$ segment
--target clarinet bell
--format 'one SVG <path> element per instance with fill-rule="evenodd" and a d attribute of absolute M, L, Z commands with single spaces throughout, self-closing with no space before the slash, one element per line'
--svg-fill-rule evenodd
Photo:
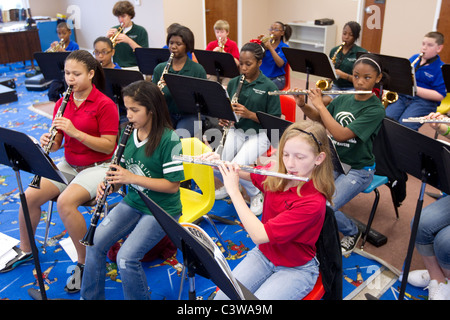
<path fill-rule="evenodd" d="M 35 175 L 33 179 L 29 185 L 29 187 L 35 188 L 36 189 L 40 189 L 40 186 L 41 176 Z"/>
<path fill-rule="evenodd" d="M 91 224 L 88 230 L 82 240 L 80 240 L 80 243 L 85 246 L 92 246 L 94 245 L 93 240 L 95 233 L 96 226 L 94 226 Z"/>

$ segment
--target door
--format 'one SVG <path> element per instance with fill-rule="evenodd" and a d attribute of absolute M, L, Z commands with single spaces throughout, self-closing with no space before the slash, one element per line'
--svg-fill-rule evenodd
<path fill-rule="evenodd" d="M 230 27 L 229 38 L 234 41 L 238 43 L 237 35 L 238 31 L 237 20 L 237 0 L 205 0 L 206 37 L 207 43 L 208 43 L 216 39 L 214 31 L 214 25 L 217 20 L 225 20 L 229 23 Z"/>
<path fill-rule="evenodd" d="M 361 27 L 362 29 L 361 46 L 370 52 L 375 53 L 380 53 L 383 25 L 384 21 L 385 5 L 386 0 L 366 0 L 365 5 L 364 16 Z"/>
<path fill-rule="evenodd" d="M 440 11 L 439 19 L 437 25 L 437 31 L 441 32 L 444 36 L 445 41 L 443 49 L 440 54 L 441 59 L 446 63 L 450 63 L 450 26 L 450 0 L 442 0 Z"/>

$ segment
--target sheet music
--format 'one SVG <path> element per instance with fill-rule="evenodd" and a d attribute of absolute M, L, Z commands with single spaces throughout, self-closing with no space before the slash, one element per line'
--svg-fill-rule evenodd
<path fill-rule="evenodd" d="M 11 237 L 3 233 L 0 233 L 0 269 L 4 268 L 4 267 L 8 261 L 15 257 L 16 253 L 12 248 L 18 244 L 19 244 L 20 240 Z"/>

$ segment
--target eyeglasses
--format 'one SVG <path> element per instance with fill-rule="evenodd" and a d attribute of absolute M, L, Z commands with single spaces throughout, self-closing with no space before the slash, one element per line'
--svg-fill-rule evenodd
<path fill-rule="evenodd" d="M 320 141 L 318 141 L 314 134 L 312 132 L 308 132 L 298 128 L 294 128 L 294 129 L 306 134 L 310 135 L 313 139 L 317 145 L 319 153 L 320 153 L 320 148 L 322 144 Z"/>
<path fill-rule="evenodd" d="M 103 55 L 104 56 L 111 53 L 112 51 L 113 50 L 107 51 L 100 51 L 94 50 L 93 53 L 96 57 L 97 56 Z"/>
<path fill-rule="evenodd" d="M 268 31 L 270 32 L 274 31 L 275 32 L 279 32 L 284 30 L 278 29 L 269 28 Z"/>

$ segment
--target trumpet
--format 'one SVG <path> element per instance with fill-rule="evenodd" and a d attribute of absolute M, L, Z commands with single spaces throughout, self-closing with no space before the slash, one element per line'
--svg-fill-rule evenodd
<path fill-rule="evenodd" d="M 66 92 L 65 92 L 63 100 L 55 116 L 55 119 L 63 116 L 64 112 L 64 111 L 69 100 L 69 98 L 72 92 L 73 86 L 69 86 Z M 54 125 L 52 125 L 50 129 L 50 134 L 49 143 L 43 148 L 45 153 L 48 155 L 50 152 L 51 147 L 52 147 L 58 131 Z M 29 186 L 30 187 L 34 188 L 39 189 L 40 187 L 41 176 L 35 175 Z"/>
<path fill-rule="evenodd" d="M 274 37 L 274 35 L 272 34 L 269 36 L 259 36 L 258 38 L 261 42 L 262 43 L 263 43 L 269 40 L 270 38 L 270 43 L 273 44 L 275 42 Z"/>
<path fill-rule="evenodd" d="M 370 94 L 373 92 L 371 91 L 367 91 L 359 90 L 361 91 L 353 90 L 326 90 L 321 92 L 324 94 L 331 95 L 339 95 L 352 94 L 356 95 L 361 94 L 361 95 L 366 94 Z M 286 90 L 284 91 L 269 91 L 268 94 L 271 95 L 308 95 L 310 91 L 308 90 Z"/>
<path fill-rule="evenodd" d="M 281 173 L 273 171 L 268 170 L 260 169 L 247 165 L 239 165 L 240 169 L 245 172 L 268 176 L 272 176 L 287 179 L 302 181 L 309 181 L 309 178 L 305 177 L 302 177 L 290 174 Z M 206 160 L 202 160 L 197 157 L 193 156 L 183 155 L 172 155 L 172 159 L 176 161 L 180 161 L 189 163 L 207 165 L 213 167 L 219 167 L 223 163 L 226 161 L 218 160 L 210 161 Z"/>
<path fill-rule="evenodd" d="M 92 246 L 96 228 L 104 207 L 106 203 L 106 199 L 113 185 L 107 182 L 105 177 L 105 189 L 102 197 L 98 198 L 95 209 L 92 216 L 89 228 L 82 240 L 80 240 L 80 244 L 87 246 Z M 133 129 L 133 124 L 129 123 L 125 128 L 116 153 L 111 163 L 117 165 L 119 164 L 125 149 L 127 141 L 130 136 Z"/>
<path fill-rule="evenodd" d="M 391 91 L 387 91 L 383 93 L 382 98 L 382 104 L 383 104 L 385 108 L 390 104 L 395 102 L 398 100 L 398 96 L 397 92 Z"/>
<path fill-rule="evenodd" d="M 422 123 L 420 124 L 427 123 L 441 123 L 450 124 L 450 118 L 434 119 L 428 119 L 424 117 L 408 117 L 410 118 L 402 119 L 402 122 L 409 122 Z"/>
<path fill-rule="evenodd" d="M 174 54 L 175 53 L 171 53 L 169 58 L 166 64 L 159 80 L 157 84 L 157 85 L 161 91 L 162 93 L 162 91 L 166 85 L 166 84 L 163 77 L 164 77 L 164 75 L 168 73 L 169 70 L 173 60 Z"/>
<path fill-rule="evenodd" d="M 245 79 L 245 74 L 241 74 L 237 88 L 233 96 L 231 101 L 231 105 L 238 103 L 239 96 Z M 226 137 L 231 127 L 231 123 L 223 128 L 223 134 L 221 139 L 219 145 L 215 151 L 216 153 L 220 154 L 222 153 Z"/>
<path fill-rule="evenodd" d="M 123 27 L 123 23 L 121 23 L 117 30 L 113 35 L 113 36 L 110 37 L 110 41 L 111 41 L 113 45 L 113 49 L 116 45 L 116 40 L 118 36 L 123 30 L 124 29 Z"/>
<path fill-rule="evenodd" d="M 59 51 L 60 48 L 65 48 L 65 43 L 64 39 L 62 39 L 57 43 L 59 44 L 57 44 L 53 47 L 48 48 L 45 52 L 55 52 Z"/>
<path fill-rule="evenodd" d="M 345 42 L 342 42 L 341 44 L 336 51 L 333 56 L 332 59 L 331 58 L 333 64 L 335 65 L 336 63 L 336 59 L 338 54 L 343 48 L 345 44 Z"/>
<path fill-rule="evenodd" d="M 224 52 L 224 47 L 225 43 L 223 42 L 221 37 L 219 37 L 218 42 L 218 47 L 220 48 L 220 52 L 224 53 L 222 52 Z"/>
<path fill-rule="evenodd" d="M 322 91 L 326 91 L 331 89 L 332 85 L 332 81 L 327 79 L 321 79 L 316 82 L 316 87 L 322 90 Z"/>

